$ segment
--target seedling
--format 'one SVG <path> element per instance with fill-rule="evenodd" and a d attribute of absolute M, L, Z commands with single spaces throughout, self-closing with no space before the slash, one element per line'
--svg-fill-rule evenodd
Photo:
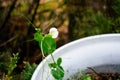
<path fill-rule="evenodd" d="M 52 53 L 56 50 L 56 43 L 55 39 L 58 35 L 58 30 L 55 28 L 51 28 L 48 34 L 42 34 L 41 30 L 37 28 L 35 28 L 36 32 L 34 35 L 34 41 L 35 39 L 38 43 L 42 53 L 43 58 L 45 58 L 45 54 L 50 54 L 53 61 L 54 62 L 52 62 L 48 64 L 52 75 L 55 79 L 56 80 L 62 80 L 64 76 L 64 70 L 62 66 L 61 67 L 62 59 L 63 58 L 58 58 L 56 62 Z"/>

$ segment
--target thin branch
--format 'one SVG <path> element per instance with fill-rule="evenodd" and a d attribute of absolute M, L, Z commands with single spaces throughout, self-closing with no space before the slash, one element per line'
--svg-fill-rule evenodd
<path fill-rule="evenodd" d="M 28 15 L 31 14 L 34 4 L 34 0 L 32 0 L 32 1 L 29 6 L 26 14 Z"/>
<path fill-rule="evenodd" d="M 4 20 L 3 19 L 3 23 L 1 23 L 0 29 L 1 31 L 4 27 L 5 29 L 5 26 L 8 21 L 10 17 L 11 13 L 13 10 L 17 1 L 18 0 L 12 0 L 12 3 L 8 12 Z"/>
<path fill-rule="evenodd" d="M 6 45 L 14 40 L 17 36 L 14 36 L 2 44 L 0 46 L 1 47 Z"/>
<path fill-rule="evenodd" d="M 93 69 L 94 68 L 88 67 L 88 69 L 92 70 L 95 74 L 99 75 L 100 74 Z"/>
<path fill-rule="evenodd" d="M 35 20 L 35 16 L 37 12 L 39 5 L 40 0 L 35 0 L 35 4 L 36 4 L 33 15 L 32 14 L 32 18 L 30 22 L 33 24 L 34 20 Z M 34 28 L 33 30 L 33 25 L 30 24 L 29 28 L 28 29 L 28 36 L 32 31 L 33 33 Z"/>

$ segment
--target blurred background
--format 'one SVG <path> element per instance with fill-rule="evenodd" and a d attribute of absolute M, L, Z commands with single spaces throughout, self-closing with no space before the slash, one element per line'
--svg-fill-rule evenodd
<path fill-rule="evenodd" d="M 33 36 L 35 32 L 33 25 L 37 28 L 41 29 L 43 33 L 48 33 L 50 28 L 52 27 L 56 27 L 59 31 L 59 37 L 56 39 L 57 43 L 57 48 L 65 44 L 74 40 L 89 36 L 100 34 L 115 33 L 119 33 L 120 31 L 120 0 L 0 0 L 0 64 L 0 69 L 2 69 L 3 65 L 7 65 L 6 63 L 2 64 L 3 62 L 7 62 L 14 52 L 15 53 L 19 53 L 19 59 L 17 63 L 17 67 L 15 69 L 15 73 L 20 73 L 24 67 L 23 61 L 27 61 L 31 64 L 35 63 L 38 64 L 42 59 L 42 57 L 40 49 L 36 41 L 33 40 Z M 0 75 L 2 75 L 2 70 L 0 70 Z"/>

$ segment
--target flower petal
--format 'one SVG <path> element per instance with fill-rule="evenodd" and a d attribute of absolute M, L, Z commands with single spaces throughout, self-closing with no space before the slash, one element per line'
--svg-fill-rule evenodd
<path fill-rule="evenodd" d="M 57 38 L 58 34 L 58 30 L 54 27 L 50 29 L 49 33 L 52 37 L 53 38 Z"/>

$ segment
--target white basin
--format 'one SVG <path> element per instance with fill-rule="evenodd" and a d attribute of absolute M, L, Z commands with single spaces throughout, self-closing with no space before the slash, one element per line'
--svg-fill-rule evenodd
<path fill-rule="evenodd" d="M 64 78 L 64 80 L 65 80 L 70 76 L 74 74 L 79 70 L 83 70 L 87 68 L 87 67 L 96 66 L 104 65 L 109 64 L 120 64 L 120 34 L 101 34 L 103 35 L 98 35 L 84 38 L 76 40 L 65 45 L 59 48 L 55 51 L 54 50 L 53 54 L 56 59 L 59 57 L 63 58 L 62 59 L 62 65 L 64 69 L 66 72 Z M 31 80 L 54 80 L 54 78 L 50 75 L 50 71 L 47 63 L 52 62 L 51 61 L 51 57 L 49 56 L 39 64 L 32 77 Z M 46 61 L 47 59 L 47 62 Z"/>

